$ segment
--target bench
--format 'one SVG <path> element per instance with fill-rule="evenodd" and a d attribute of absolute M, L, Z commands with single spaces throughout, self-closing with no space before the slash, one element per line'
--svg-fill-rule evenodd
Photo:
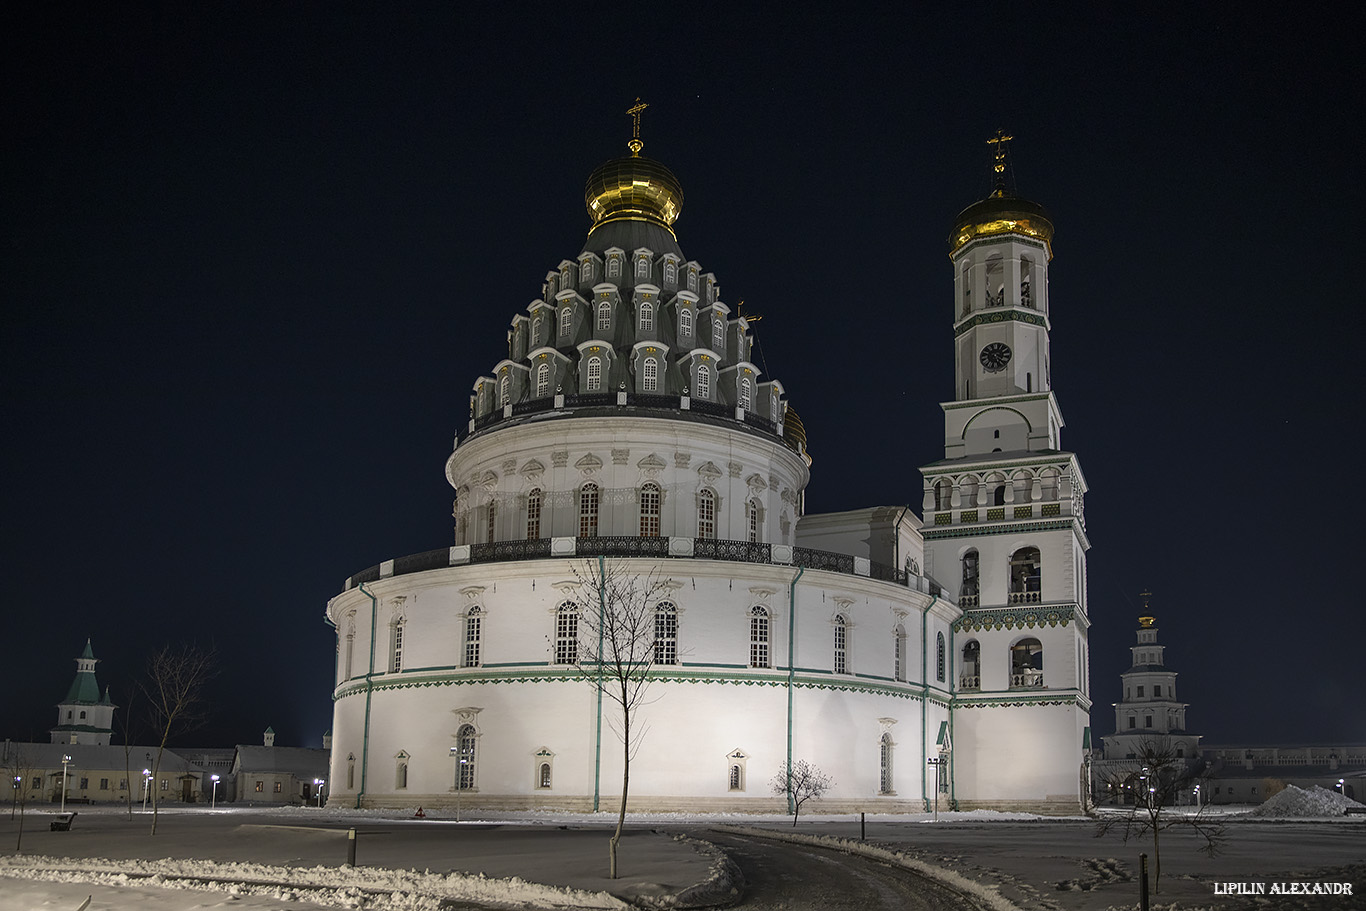
<path fill-rule="evenodd" d="M 1344 815 L 1366 815 L 1366 806 L 1362 806 L 1358 807 L 1346 807 L 1344 811 Z"/>
<path fill-rule="evenodd" d="M 50 823 L 50 831 L 69 831 L 75 818 L 78 814 L 74 812 L 58 814 L 57 818 Z"/>

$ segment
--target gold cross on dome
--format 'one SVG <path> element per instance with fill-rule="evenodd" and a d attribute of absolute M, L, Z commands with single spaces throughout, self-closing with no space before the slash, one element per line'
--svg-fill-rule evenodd
<path fill-rule="evenodd" d="M 1005 134 L 1003 130 L 998 129 L 997 134 L 987 140 L 987 144 L 995 146 L 993 167 L 995 190 L 998 194 L 1005 190 L 1006 177 L 1006 161 L 1008 152 L 1006 144 L 1013 139 L 1013 135 Z"/>
<path fill-rule="evenodd" d="M 649 105 L 641 101 L 638 96 L 634 105 L 625 112 L 632 117 L 633 122 L 632 131 L 632 138 L 628 145 L 634 155 L 638 155 L 643 148 L 643 143 L 640 139 L 640 121 L 642 113 Z"/>

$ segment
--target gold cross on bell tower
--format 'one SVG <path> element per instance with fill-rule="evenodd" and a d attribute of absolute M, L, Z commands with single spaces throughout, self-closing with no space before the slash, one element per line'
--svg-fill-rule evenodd
<path fill-rule="evenodd" d="M 1005 134 L 1003 130 L 998 129 L 997 134 L 987 140 L 987 144 L 994 146 L 993 178 L 994 184 L 992 195 L 997 197 L 1006 195 L 1007 189 L 1007 177 L 1008 143 L 1013 139 L 1013 135 Z"/>
<path fill-rule="evenodd" d="M 643 143 L 640 139 L 640 121 L 642 113 L 649 105 L 641 101 L 638 96 L 634 105 L 625 112 L 632 117 L 633 122 L 632 131 L 632 139 L 628 142 L 628 146 L 631 150 L 633 157 L 638 157 L 643 147 Z"/>

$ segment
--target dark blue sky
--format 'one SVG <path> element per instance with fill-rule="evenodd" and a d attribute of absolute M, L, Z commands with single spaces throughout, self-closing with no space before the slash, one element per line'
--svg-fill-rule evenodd
<path fill-rule="evenodd" d="M 6 669 L 19 697 L 0 700 L 0 736 L 43 739 L 88 635 L 118 702 L 154 647 L 168 640 L 215 641 L 224 658 L 210 725 L 191 742 L 253 741 L 271 724 L 284 744 L 314 744 L 329 725 L 334 640 L 321 611 L 347 575 L 381 560 L 449 543 L 451 492 L 441 472 L 474 379 L 503 357 L 507 322 L 536 295 L 546 270 L 579 251 L 587 228 L 581 188 L 592 167 L 624 152 L 630 102 L 644 97 L 646 153 L 670 165 L 686 191 L 678 233 L 684 252 L 718 275 L 725 299 L 766 317 L 755 329 L 764 361 L 804 417 L 814 458 L 810 511 L 922 501 L 918 465 L 943 457 L 941 401 L 952 395 L 951 275 L 945 238 L 956 213 L 989 190 L 986 136 L 1010 130 L 1019 192 L 1048 206 L 1057 228 L 1051 272 L 1053 384 L 1088 481 L 1094 727 L 1107 734 L 1143 588 L 1149 588 L 1194 730 L 1213 740 L 1366 740 L 1359 674 L 1361 584 L 1348 573 L 1364 544 L 1350 459 L 1363 390 L 1359 264 L 1362 132 L 1347 33 L 1274 10 L 1173 8 L 1137 17 L 1121 4 L 982 5 L 955 12 L 914 4 L 893 15 L 837 5 L 822 15 L 699 5 L 478 9 L 464 5 L 241 4 L 54 5 L 7 16 L 4 34 L 3 288 Z"/>

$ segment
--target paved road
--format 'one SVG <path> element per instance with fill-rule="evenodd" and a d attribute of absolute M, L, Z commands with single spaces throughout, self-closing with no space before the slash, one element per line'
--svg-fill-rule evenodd
<path fill-rule="evenodd" d="M 721 847 L 739 867 L 747 883 L 742 901 L 734 907 L 747 911 L 788 911 L 817 908 L 829 911 L 961 911 L 978 907 L 967 897 L 905 869 L 837 851 L 712 831 L 697 832 L 697 836 Z"/>

